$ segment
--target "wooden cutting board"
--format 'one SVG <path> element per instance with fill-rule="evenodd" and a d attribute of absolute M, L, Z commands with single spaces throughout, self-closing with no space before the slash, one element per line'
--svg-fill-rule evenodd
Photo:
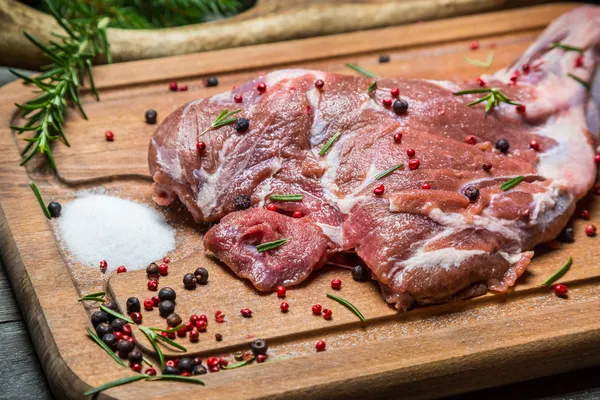
<path fill-rule="evenodd" d="M 348 271 L 327 266 L 299 287 L 288 290 L 289 313 L 281 314 L 276 294 L 260 294 L 203 253 L 200 233 L 185 211 L 177 207 L 162 209 L 152 203 L 146 159 L 148 142 L 156 126 L 144 124 L 145 109 L 157 109 L 160 121 L 184 102 L 218 93 L 269 70 L 292 67 L 316 68 L 332 72 L 351 73 L 343 64 L 352 61 L 382 76 L 445 79 L 474 79 L 485 71 L 463 61 L 465 56 L 483 60 L 494 51 L 493 71 L 512 62 L 554 18 L 576 6 L 569 4 L 554 4 L 391 28 L 137 62 L 97 67 L 94 74 L 102 97 L 98 103 L 89 94 L 83 95 L 88 121 L 70 112 L 65 130 L 72 146 L 55 145 L 54 152 L 59 172 L 54 176 L 38 158 L 25 169 L 17 165 L 23 142 L 8 129 L 16 119 L 14 103 L 27 100 L 31 91 L 17 82 L 0 89 L 0 194 L 0 251 L 52 389 L 62 398 L 80 398 L 85 390 L 135 373 L 120 367 L 85 335 L 91 305 L 77 303 L 78 296 L 105 288 L 122 306 L 127 297 L 150 298 L 144 270 L 111 275 L 75 262 L 60 245 L 55 234 L 56 223 L 44 217 L 27 183 L 35 180 L 47 200 L 70 201 L 78 191 L 102 188 L 113 195 L 142 202 L 161 211 L 177 231 L 177 247 L 171 254 L 170 274 L 160 279 L 160 286 L 171 286 L 178 291 L 177 313 L 185 317 L 193 313 L 209 314 L 209 328 L 196 345 L 179 338 L 192 355 L 231 357 L 233 352 L 247 349 L 254 338 L 264 338 L 271 344 L 268 362 L 204 375 L 205 387 L 172 382 L 138 382 L 108 390 L 103 396 L 122 399 L 147 399 L 192 396 L 207 398 L 320 398 L 377 397 L 432 398 L 537 377 L 600 363 L 600 325 L 598 287 L 600 280 L 600 239 L 586 237 L 582 229 L 588 221 L 575 220 L 576 242 L 557 249 L 539 248 L 529 270 L 511 292 L 398 313 L 383 302 L 376 284 L 354 282 Z M 539 285 L 566 261 L 572 255 L 575 263 L 562 281 L 569 285 L 569 299 L 562 299 Z M 367 323 L 361 323 L 350 311 L 326 298 L 332 277 L 342 278 L 343 288 L 337 294 L 351 301 L 366 315 Z M 210 283 L 193 291 L 183 290 L 182 275 L 204 265 L 210 272 Z M 313 316 L 309 307 L 316 302 L 334 310 L 332 321 Z M 144 312 L 144 325 L 163 327 L 165 322 L 154 312 Z M 598 224 L 598 197 L 582 201 Z M 189 85 L 187 92 L 169 92 L 167 82 L 174 80 Z M 217 74 L 220 87 L 204 88 L 203 77 Z M 218 325 L 212 317 L 217 309 L 226 312 L 226 322 Z M 252 319 L 243 319 L 238 311 L 246 306 L 254 310 Z M 316 353 L 315 342 L 325 339 L 328 351 Z M 104 132 L 110 129 L 115 133 L 115 142 L 104 141 Z M 134 335 L 144 349 L 149 346 L 137 329 Z M 379 54 L 390 55 L 391 63 L 378 64 Z M 480 50 L 469 51 L 471 40 L 480 40 Z M 214 334 L 221 333 L 224 339 L 217 343 Z M 165 350 L 171 357 L 180 355 L 175 351 Z"/>

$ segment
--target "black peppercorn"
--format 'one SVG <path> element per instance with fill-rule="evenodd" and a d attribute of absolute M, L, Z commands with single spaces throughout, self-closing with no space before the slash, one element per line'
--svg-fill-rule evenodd
<path fill-rule="evenodd" d="M 133 349 L 128 355 L 127 357 L 131 365 L 136 364 L 141 364 L 143 359 L 143 355 L 139 349 Z"/>
<path fill-rule="evenodd" d="M 126 340 L 120 340 L 117 344 L 117 350 L 121 358 L 127 358 L 129 353 L 133 350 L 134 346 L 130 341 Z"/>
<path fill-rule="evenodd" d="M 379 58 L 379 63 L 388 63 L 390 61 L 390 57 L 386 55 L 380 55 Z"/>
<path fill-rule="evenodd" d="M 172 301 L 168 300 L 164 300 L 160 302 L 159 307 L 159 314 L 163 317 L 167 318 L 166 317 L 173 313 L 175 309 L 175 305 Z"/>
<path fill-rule="evenodd" d="M 496 142 L 495 146 L 500 152 L 505 153 L 509 150 L 510 145 L 507 139 L 500 139 Z"/>
<path fill-rule="evenodd" d="M 242 351 L 238 351 L 234 353 L 234 359 L 237 361 L 243 361 L 244 359 L 244 353 Z"/>
<path fill-rule="evenodd" d="M 256 356 L 261 355 L 265 355 L 267 351 L 268 347 L 268 346 L 267 342 L 263 339 L 257 339 L 251 343 L 251 349 L 252 353 Z"/>
<path fill-rule="evenodd" d="M 195 270 L 194 274 L 195 276 L 198 284 L 206 284 L 208 281 L 209 275 L 208 271 L 204 268 L 201 267 Z"/>
<path fill-rule="evenodd" d="M 248 209 L 251 205 L 251 197 L 246 194 L 241 194 L 237 196 L 236 197 L 234 202 L 235 206 L 235 209 L 239 211 Z"/>
<path fill-rule="evenodd" d="M 244 118 L 239 118 L 236 122 L 234 126 L 235 130 L 240 133 L 245 132 L 249 129 L 249 126 L 250 122 L 248 119 Z"/>
<path fill-rule="evenodd" d="M 574 230 L 573 228 L 569 226 L 562 230 L 558 237 L 558 241 L 565 243 L 573 243 L 575 240 L 575 235 Z"/>
<path fill-rule="evenodd" d="M 222 334 L 218 333 L 216 334 L 215 335 L 215 340 L 219 342 L 223 340 L 223 338 Z"/>
<path fill-rule="evenodd" d="M 158 276 L 160 275 L 160 271 L 159 266 L 155 263 L 150 263 L 146 268 L 147 275 L 149 278 L 153 276 Z"/>
<path fill-rule="evenodd" d="M 118 342 L 118 338 L 112 333 L 108 333 L 102 336 L 102 341 L 110 348 L 114 350 L 115 349 Z"/>
<path fill-rule="evenodd" d="M 206 368 L 202 365 L 195 365 L 193 369 L 193 375 L 202 375 L 207 373 L 207 372 Z"/>
<path fill-rule="evenodd" d="M 185 372 L 190 372 L 193 370 L 194 366 L 193 360 L 190 358 L 182 357 L 184 358 L 180 358 L 177 364 L 177 367 L 180 371 Z"/>
<path fill-rule="evenodd" d="M 174 302 L 176 298 L 176 294 L 175 290 L 169 287 L 164 287 L 158 292 L 158 296 L 160 300 L 168 300 Z"/>
<path fill-rule="evenodd" d="M 131 297 L 127 299 L 126 305 L 127 313 L 130 314 L 136 312 L 140 312 L 141 310 L 141 305 L 139 299 L 135 297 Z"/>
<path fill-rule="evenodd" d="M 206 83 L 206 87 L 213 87 L 218 86 L 218 80 L 215 76 L 211 76 L 207 78 Z"/>
<path fill-rule="evenodd" d="M 197 285 L 196 277 L 192 273 L 188 273 L 184 275 L 183 280 L 184 287 L 189 290 L 195 289 Z"/>
<path fill-rule="evenodd" d="M 393 103 L 393 109 L 396 114 L 400 115 L 406 113 L 408 109 L 408 104 L 405 100 L 401 99 L 396 99 Z"/>
<path fill-rule="evenodd" d="M 182 324 L 182 319 L 178 314 L 174 313 L 171 313 L 167 318 L 167 325 L 171 327 L 176 327 Z"/>
<path fill-rule="evenodd" d="M 91 321 L 93 326 L 95 327 L 101 323 L 105 323 L 108 322 L 108 314 L 102 311 L 96 311 L 91 314 Z"/>
<path fill-rule="evenodd" d="M 101 338 L 106 334 L 111 333 L 113 333 L 113 328 L 106 322 L 102 322 L 95 327 L 97 335 Z"/>
<path fill-rule="evenodd" d="M 116 302 L 113 300 L 108 300 L 104 305 L 105 307 L 110 309 L 114 311 L 118 311 L 118 308 Z M 109 313 L 109 320 L 111 316 Z"/>
<path fill-rule="evenodd" d="M 151 124 L 155 124 L 157 119 L 157 113 L 155 110 L 151 109 L 150 109 L 145 112 L 145 117 L 146 123 Z"/>
<path fill-rule="evenodd" d="M 163 375 L 180 375 L 180 373 L 178 369 L 174 367 L 169 366 L 165 366 L 165 367 L 163 370 Z"/>
<path fill-rule="evenodd" d="M 54 202 L 49 203 L 47 207 L 50 214 L 53 218 L 55 218 L 59 217 L 62 209 L 61 204 L 53 201 Z"/>
<path fill-rule="evenodd" d="M 370 274 L 368 269 L 365 265 L 361 264 L 359 264 L 352 268 L 352 276 L 355 281 L 365 281 L 369 279 L 370 278 Z"/>
<path fill-rule="evenodd" d="M 468 186 L 464 191 L 464 195 L 472 202 L 476 201 L 478 199 L 479 195 L 479 191 L 476 187 L 472 186 Z"/>
<path fill-rule="evenodd" d="M 119 318 L 115 318 L 111 323 L 111 325 L 114 331 L 117 332 L 122 332 L 123 330 L 123 326 L 124 326 L 126 322 L 123 320 Z"/>

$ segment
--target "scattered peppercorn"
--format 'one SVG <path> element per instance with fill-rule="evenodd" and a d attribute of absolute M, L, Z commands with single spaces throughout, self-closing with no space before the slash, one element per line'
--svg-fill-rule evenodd
<path fill-rule="evenodd" d="M 244 118 L 239 118 L 236 122 L 234 126 L 234 128 L 238 133 L 242 133 L 247 131 L 249 128 L 250 122 L 248 119 Z"/>
<path fill-rule="evenodd" d="M 163 263 L 159 265 L 159 272 L 161 276 L 165 276 L 168 275 L 168 265 Z"/>
<path fill-rule="evenodd" d="M 118 267 L 116 272 L 119 273 L 123 273 L 127 271 L 126 267 L 124 266 L 120 266 Z"/>
<path fill-rule="evenodd" d="M 176 91 L 178 90 L 178 86 L 177 82 L 173 82 L 173 81 L 169 83 L 169 89 L 172 91 Z"/>
<path fill-rule="evenodd" d="M 331 285 L 332 289 L 337 290 L 341 289 L 342 281 L 339 279 L 334 279 L 331 281 Z"/>
<path fill-rule="evenodd" d="M 105 272 L 107 270 L 108 264 L 106 260 L 101 260 L 99 264 L 99 265 L 101 272 Z"/>
<path fill-rule="evenodd" d="M 312 310 L 313 314 L 318 315 L 320 315 L 322 311 L 322 306 L 320 304 L 316 304 L 312 306 Z"/>
<path fill-rule="evenodd" d="M 111 326 L 115 332 L 122 332 L 123 330 L 123 326 L 125 325 L 125 321 L 119 318 L 115 318 L 111 323 Z"/>
<path fill-rule="evenodd" d="M 303 213 L 300 211 L 294 211 L 292 215 L 293 218 L 301 218 L 303 217 Z"/>
<path fill-rule="evenodd" d="M 110 309 L 114 311 L 118 311 L 118 307 L 115 301 L 113 300 L 108 300 L 104 305 L 105 307 Z M 108 315 L 109 321 L 112 321 L 111 315 L 110 314 Z"/>
<path fill-rule="evenodd" d="M 573 227 L 568 227 L 564 228 L 558 236 L 558 240 L 561 242 L 566 243 L 573 243 L 575 240 L 574 230 Z"/>
<path fill-rule="evenodd" d="M 177 368 L 181 371 L 185 371 L 190 372 L 194 369 L 194 364 L 192 359 L 187 357 L 183 357 L 181 358 L 180 358 L 177 364 Z"/>
<path fill-rule="evenodd" d="M 151 376 L 155 376 L 157 373 L 157 371 L 153 368 L 149 367 L 151 368 L 147 368 L 144 373 L 147 375 Z"/>
<path fill-rule="evenodd" d="M 192 329 L 189 334 L 190 341 L 193 342 L 197 342 L 199 339 L 199 331 L 196 329 Z"/>
<path fill-rule="evenodd" d="M 152 299 L 147 299 L 143 301 L 144 309 L 147 311 L 152 311 L 154 306 L 154 301 L 153 303 Z"/>
<path fill-rule="evenodd" d="M 529 146 L 530 148 L 535 151 L 539 151 L 540 149 L 540 147 L 538 141 L 534 139 L 532 139 L 531 141 L 530 139 Z"/>
<path fill-rule="evenodd" d="M 178 337 L 185 337 L 188 331 L 187 324 L 190 324 L 188 323 L 181 328 L 176 331 Z"/>
<path fill-rule="evenodd" d="M 134 344 L 127 340 L 120 340 L 117 344 L 117 350 L 121 358 L 127 358 L 128 354 L 134 349 Z"/>
<path fill-rule="evenodd" d="M 316 80 L 314 84 L 317 89 L 322 89 L 324 86 L 324 81 L 320 79 Z"/>
<path fill-rule="evenodd" d="M 207 373 L 207 372 L 206 368 L 202 365 L 195 365 L 192 372 L 194 376 L 195 375 L 202 375 Z"/>
<path fill-rule="evenodd" d="M 243 101 L 243 96 L 239 94 L 236 94 L 234 97 L 235 104 L 236 103 L 242 103 Z"/>
<path fill-rule="evenodd" d="M 528 74 L 530 71 L 530 65 L 528 63 L 524 63 L 526 64 L 523 64 L 521 68 L 524 74 Z"/>
<path fill-rule="evenodd" d="M 575 67 L 578 68 L 583 67 L 584 65 L 584 60 L 583 55 L 578 55 L 575 61 Z"/>
<path fill-rule="evenodd" d="M 495 144 L 495 148 L 499 150 L 500 152 L 505 153 L 509 150 L 510 145 L 507 139 L 499 139 Z"/>
<path fill-rule="evenodd" d="M 379 196 L 384 194 L 385 190 L 385 186 L 382 184 L 379 185 L 373 189 L 373 192 L 374 194 Z"/>
<path fill-rule="evenodd" d="M 142 322 L 142 314 L 139 312 L 134 312 L 130 314 L 131 319 L 137 324 L 141 324 Z"/>
<path fill-rule="evenodd" d="M 479 47 L 479 42 L 476 40 L 475 40 L 471 42 L 469 46 L 470 50 L 477 50 Z"/>
<path fill-rule="evenodd" d="M 280 305 L 280 307 L 281 311 L 285 313 L 286 312 L 288 312 L 289 308 L 289 304 L 286 302 L 282 302 Z"/>
<path fill-rule="evenodd" d="M 178 314 L 174 313 L 171 313 L 167 318 L 167 322 L 168 326 L 172 327 L 176 327 L 182 324 L 182 319 Z"/>
<path fill-rule="evenodd" d="M 267 210 L 271 211 L 276 212 L 278 208 L 276 204 L 272 203 L 267 206 Z"/>
<path fill-rule="evenodd" d="M 395 87 L 394 87 L 390 89 L 390 95 L 394 98 L 398 98 L 400 93 L 399 88 Z"/>
<path fill-rule="evenodd" d="M 369 271 L 366 266 L 362 264 L 358 264 L 352 268 L 352 278 L 356 281 L 365 281 L 370 278 L 369 273 Z"/>
<path fill-rule="evenodd" d="M 150 291 L 156 291 L 158 288 L 158 284 L 159 284 L 157 280 L 153 279 L 152 279 L 148 281 L 147 286 Z"/>
<path fill-rule="evenodd" d="M 392 105 L 392 99 L 390 98 L 384 98 L 382 101 L 383 106 L 387 108 L 391 107 Z"/>
<path fill-rule="evenodd" d="M 102 311 L 96 311 L 91 314 L 91 321 L 94 328 L 101 323 L 107 323 L 108 321 L 108 314 Z"/>
<path fill-rule="evenodd" d="M 523 104 L 521 104 L 516 106 L 516 111 L 520 113 L 525 113 L 526 111 L 526 106 Z"/>
<path fill-rule="evenodd" d="M 332 317 L 332 310 L 328 309 L 323 309 L 322 314 L 324 319 L 326 320 L 330 320 Z"/>
<path fill-rule="evenodd" d="M 479 196 L 479 191 L 476 187 L 472 186 L 469 186 L 465 189 L 464 194 L 469 200 L 469 201 L 473 202 L 477 200 Z"/>
<path fill-rule="evenodd" d="M 164 374 L 162 375 L 180 375 L 179 371 L 177 368 L 170 366 L 165 366 L 162 373 Z"/>
<path fill-rule="evenodd" d="M 102 336 L 102 341 L 109 347 L 114 350 L 115 349 L 119 339 L 113 334 L 115 333 L 107 333 Z"/>
<path fill-rule="evenodd" d="M 165 318 L 174 312 L 175 308 L 175 304 L 172 301 L 168 300 L 164 300 L 160 302 L 159 307 L 159 313 L 161 316 Z"/>
<path fill-rule="evenodd" d="M 477 144 L 477 139 L 476 137 L 472 135 L 468 135 L 465 140 L 466 143 L 470 145 L 473 145 Z"/>
<path fill-rule="evenodd" d="M 191 290 L 195 289 L 197 285 L 197 281 L 195 275 L 191 273 L 188 273 L 183 276 L 183 282 L 185 289 Z"/>
<path fill-rule="evenodd" d="M 568 292 L 568 289 L 566 285 L 562 284 L 558 284 L 554 286 L 554 291 L 557 296 L 562 297 L 566 297 Z"/>
<path fill-rule="evenodd" d="M 261 82 L 261 83 L 258 84 L 257 87 L 258 92 L 262 93 L 266 92 L 267 86 L 266 88 L 266 84 Z"/>
<path fill-rule="evenodd" d="M 188 86 L 187 84 L 183 84 L 179 86 L 178 90 L 181 91 L 186 91 L 188 90 Z"/>
<path fill-rule="evenodd" d="M 103 322 L 98 324 L 95 328 L 96 332 L 99 337 L 103 337 L 105 334 L 112 333 L 114 332 L 112 326 L 106 322 Z"/>
<path fill-rule="evenodd" d="M 139 299 L 135 297 L 131 297 L 127 299 L 126 304 L 127 313 L 130 314 L 134 312 L 140 312 L 141 310 L 141 305 Z"/>
<path fill-rule="evenodd" d="M 175 290 L 169 287 L 164 287 L 159 291 L 158 296 L 161 301 L 168 300 L 172 301 L 173 303 L 176 299 L 176 294 Z"/>
<path fill-rule="evenodd" d="M 140 373 L 142 370 L 142 365 L 138 363 L 134 363 L 136 364 L 131 365 L 131 369 L 135 372 L 136 372 Z"/>
<path fill-rule="evenodd" d="M 420 161 L 417 159 L 412 159 L 408 162 L 408 166 L 410 170 L 414 170 L 418 169 L 420 165 Z"/>
<path fill-rule="evenodd" d="M 198 267 L 194 273 L 198 284 L 202 284 L 203 285 L 208 283 L 209 274 L 208 270 L 202 267 L 199 268 Z"/>
<path fill-rule="evenodd" d="M 128 355 L 127 357 L 130 364 L 134 364 L 138 363 L 141 364 L 143 360 L 143 356 L 140 350 L 138 349 L 133 349 Z"/>
<path fill-rule="evenodd" d="M 50 202 L 47 207 L 50 213 L 51 217 L 56 218 L 60 216 L 62 208 L 61 204 L 57 202 L 53 201 L 54 202 Z"/>
<path fill-rule="evenodd" d="M 268 357 L 267 355 L 263 354 L 259 354 L 256 358 L 257 363 L 261 363 L 265 362 Z"/>
<path fill-rule="evenodd" d="M 263 339 L 256 339 L 258 340 L 254 340 L 251 344 L 251 350 L 252 352 L 255 356 L 267 354 L 266 353 L 268 349 L 268 345 L 267 342 Z"/>
<path fill-rule="evenodd" d="M 406 113 L 408 109 L 408 104 L 405 100 L 401 99 L 396 99 L 393 104 L 393 109 L 396 114 L 400 115 Z"/>
<path fill-rule="evenodd" d="M 598 165 L 600 164 L 600 154 L 596 154 L 594 157 L 594 162 L 597 166 Z"/>
<path fill-rule="evenodd" d="M 218 86 L 218 81 L 217 77 L 213 76 L 209 76 L 206 81 L 206 87 L 214 87 Z"/>
<path fill-rule="evenodd" d="M 105 134 L 105 140 L 110 142 L 114 141 L 114 133 L 111 131 L 106 131 Z"/>
<path fill-rule="evenodd" d="M 122 330 L 123 334 L 130 335 L 132 334 L 132 329 L 130 324 L 126 323 L 124 323 L 122 327 Z"/>
<path fill-rule="evenodd" d="M 427 183 L 423 183 L 421 189 L 424 190 L 429 190 L 431 189 L 431 185 L 430 184 L 426 182 Z"/>
<path fill-rule="evenodd" d="M 206 149 L 206 145 L 205 142 L 201 141 L 198 141 L 196 144 L 196 148 L 199 154 L 203 154 Z"/>
<path fill-rule="evenodd" d="M 394 142 L 399 143 L 402 141 L 403 134 L 400 132 L 398 132 L 394 134 L 393 139 L 394 137 Z"/>
<path fill-rule="evenodd" d="M 487 172 L 491 170 L 492 168 L 492 164 L 488 162 L 489 163 L 485 163 L 482 165 L 482 169 Z"/>
<path fill-rule="evenodd" d="M 590 216 L 590 214 L 589 210 L 585 209 L 581 211 L 580 216 L 583 219 L 589 220 Z"/>
<path fill-rule="evenodd" d="M 220 323 L 224 322 L 225 318 L 225 313 L 221 312 L 223 311 L 217 310 L 215 314 L 215 318 L 216 322 Z"/>
<path fill-rule="evenodd" d="M 206 331 L 207 327 L 207 321 L 202 320 L 198 320 L 195 325 L 198 331 L 202 332 Z M 216 321 L 219 322 L 223 322 L 224 320 L 224 313 L 223 315 L 223 320 L 221 321 Z"/>
<path fill-rule="evenodd" d="M 592 237 L 596 235 L 596 226 L 592 224 L 590 224 L 586 226 L 585 231 L 586 235 L 590 237 Z"/>
<path fill-rule="evenodd" d="M 245 309 L 241 309 L 240 312 L 243 317 L 248 318 L 252 317 L 252 310 L 248 308 L 243 308 Z"/>
<path fill-rule="evenodd" d="M 406 151 L 408 157 L 414 157 L 416 153 L 414 149 L 412 148 L 408 148 Z"/>
<path fill-rule="evenodd" d="M 150 263 L 146 268 L 146 272 L 148 277 L 158 276 L 160 273 L 159 268 L 157 264 L 153 262 L 154 263 Z"/>
<path fill-rule="evenodd" d="M 145 112 L 145 117 L 146 123 L 151 124 L 155 124 L 157 120 L 157 114 L 156 110 L 152 109 L 150 109 Z"/>
<path fill-rule="evenodd" d="M 281 286 L 278 286 L 276 290 L 277 292 L 277 296 L 280 298 L 284 298 L 286 295 L 287 290 L 284 286 L 280 285 Z"/>
<path fill-rule="evenodd" d="M 315 347 L 316 347 L 317 352 L 320 352 L 325 351 L 326 347 L 326 343 L 322 340 L 321 340 L 317 342 Z"/>
<path fill-rule="evenodd" d="M 486 86 L 486 82 L 480 77 L 476 79 L 478 80 L 477 81 L 480 87 L 484 87 Z"/>
<path fill-rule="evenodd" d="M 251 205 L 251 197 L 246 194 L 241 194 L 237 196 L 236 197 L 234 201 L 235 209 L 239 211 L 248 209 Z"/>
<path fill-rule="evenodd" d="M 386 55 L 380 55 L 379 58 L 379 63 L 386 63 L 390 62 L 390 57 Z"/>
<path fill-rule="evenodd" d="M 153 302 L 155 307 L 158 307 L 160 303 L 160 298 L 159 300 L 158 296 L 153 296 L 152 299 Z"/>

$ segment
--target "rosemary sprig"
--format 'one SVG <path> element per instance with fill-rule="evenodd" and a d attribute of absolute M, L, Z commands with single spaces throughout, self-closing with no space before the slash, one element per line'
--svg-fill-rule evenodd
<path fill-rule="evenodd" d="M 165 358 L 163 353 L 161 349 L 158 345 L 156 341 L 156 337 L 158 336 L 155 332 L 150 329 L 143 326 L 139 326 L 140 331 L 145 334 L 145 335 L 150 342 L 152 346 L 156 352 L 159 358 L 161 369 L 164 369 L 165 363 Z"/>
<path fill-rule="evenodd" d="M 567 51 L 574 51 L 579 53 L 583 53 L 583 49 L 579 47 L 572 46 L 560 43 L 561 42 L 554 42 L 547 46 L 551 49 L 560 48 Z"/>
<path fill-rule="evenodd" d="M 150 378 L 149 381 L 165 380 L 170 381 L 178 381 L 183 382 L 201 384 L 199 385 L 204 385 L 204 382 L 198 379 L 190 377 L 175 375 L 158 375 Z"/>
<path fill-rule="evenodd" d="M 540 285 L 542 286 L 546 286 L 551 284 L 566 274 L 570 268 L 572 264 L 573 260 L 571 256 L 570 256 L 567 262 L 556 272 L 549 278 Z"/>
<path fill-rule="evenodd" d="M 268 251 L 279 247 L 289 242 L 291 240 L 289 239 L 281 239 L 275 241 L 257 245 L 256 249 L 259 253 L 262 252 Z"/>
<path fill-rule="evenodd" d="M 386 170 L 379 173 L 380 174 L 375 175 L 375 180 L 378 180 L 383 178 L 400 168 L 401 168 L 405 165 L 402 163 L 400 163 Z"/>
<path fill-rule="evenodd" d="M 486 114 L 490 112 L 492 108 L 498 106 L 501 102 L 512 105 L 517 106 L 521 105 L 520 103 L 512 101 L 497 88 L 484 88 L 480 89 L 474 89 L 461 91 L 453 93 L 453 95 L 458 96 L 466 95 L 471 94 L 486 93 L 488 94 L 472 102 L 468 103 L 468 106 L 473 106 L 483 102 L 487 102 L 485 109 Z"/>
<path fill-rule="evenodd" d="M 87 391 L 83 394 L 86 396 L 101 392 L 110 388 L 141 380 L 147 380 L 151 377 L 142 373 L 138 375 L 132 376 L 113 381 L 102 385 Z"/>
<path fill-rule="evenodd" d="M 100 309 L 108 314 L 109 314 L 117 318 L 119 318 L 131 324 L 135 323 L 130 318 L 123 315 L 103 305 L 100 305 Z"/>
<path fill-rule="evenodd" d="M 45 215 L 48 219 L 51 219 L 51 215 L 46 205 L 39 189 L 35 183 L 31 182 L 30 181 L 30 186 L 36 197 Z"/>
<path fill-rule="evenodd" d="M 127 368 L 126 364 L 116 355 L 114 351 L 103 342 L 101 338 L 88 327 L 86 327 L 86 331 L 87 331 L 89 337 L 91 338 L 101 347 L 118 363 L 122 366 L 126 368 Z"/>
<path fill-rule="evenodd" d="M 506 191 L 514 187 L 523 181 L 526 178 L 523 176 L 518 176 L 516 177 L 511 179 L 503 183 L 500 187 L 502 191 Z"/>
<path fill-rule="evenodd" d="M 355 64 L 350 63 L 346 63 L 345 66 L 353 70 L 366 77 L 372 78 L 376 78 L 379 77 L 375 74 Z"/>
<path fill-rule="evenodd" d="M 98 100 L 98 94 L 92 76 L 92 60 L 99 54 L 104 54 L 108 62 L 110 62 L 109 44 L 105 34 L 109 19 L 93 13 L 86 7 L 80 7 L 79 18 L 64 19 L 54 7 L 54 1 L 49 0 L 47 4 L 52 15 L 66 32 L 67 36 L 57 35 L 58 41 L 51 41 L 47 45 L 25 32 L 27 39 L 50 59 L 51 63 L 44 67 L 45 72 L 36 77 L 29 77 L 13 70 L 11 72 L 28 84 L 36 86 L 38 95 L 24 104 L 15 104 L 21 111 L 21 116 L 29 120 L 22 126 L 10 126 L 20 134 L 30 131 L 33 135 L 23 139 L 28 143 L 21 152 L 22 158 L 20 165 L 24 165 L 38 153 L 44 154 L 50 166 L 56 171 L 56 166 L 50 146 L 51 142 L 60 139 L 65 145 L 70 146 L 63 130 L 66 108 L 69 103 L 75 106 L 83 117 L 87 119 L 80 97 L 80 89 L 85 75 L 89 76 L 91 89 Z"/>
<path fill-rule="evenodd" d="M 473 59 L 466 57 L 464 57 L 465 62 L 466 62 L 475 66 L 487 69 L 488 68 L 490 68 L 494 58 L 494 52 L 490 52 L 485 62 Z"/>
<path fill-rule="evenodd" d="M 339 131 L 336 133 L 331 137 L 320 151 L 319 154 L 321 156 L 325 155 L 326 153 L 336 140 L 340 137 L 341 133 L 341 131 Z"/>
<path fill-rule="evenodd" d="M 251 363 L 255 359 L 253 356 L 252 358 L 233 364 L 223 367 L 221 368 L 226 369 L 233 369 L 237 368 L 242 367 Z"/>
<path fill-rule="evenodd" d="M 159 334 L 160 335 L 155 335 L 155 338 L 160 340 L 163 341 L 171 346 L 176 348 L 184 352 L 187 352 L 187 349 L 183 346 L 176 342 L 166 337 Z"/>
<path fill-rule="evenodd" d="M 569 78 L 570 77 L 576 81 L 581 84 L 585 87 L 587 91 L 589 91 L 591 87 L 589 82 L 587 82 L 581 78 L 571 73 L 568 73 Z"/>
<path fill-rule="evenodd" d="M 89 294 L 83 296 L 78 299 L 78 302 L 85 301 L 97 301 L 102 302 L 107 301 L 104 299 L 105 293 L 106 292 L 98 292 Z"/>
<path fill-rule="evenodd" d="M 158 332 L 172 333 L 176 332 L 185 326 L 186 325 L 182 324 L 178 326 L 173 328 L 168 329 L 154 328 L 150 327 L 149 329 L 153 331 Z"/>
<path fill-rule="evenodd" d="M 353 304 L 346 300 L 335 295 L 331 294 L 327 294 L 327 297 L 336 301 L 345 306 L 353 312 L 361 321 L 365 322 L 366 320 L 364 316 L 362 314 Z"/>
<path fill-rule="evenodd" d="M 374 81 L 367 89 L 367 94 L 370 94 L 376 91 L 378 87 L 376 81 Z"/>
<path fill-rule="evenodd" d="M 301 194 L 274 194 L 269 196 L 269 199 L 275 201 L 302 201 L 303 199 L 303 195 Z"/>
<path fill-rule="evenodd" d="M 236 122 L 238 118 L 232 118 L 232 116 L 242 111 L 238 109 L 238 110 L 229 111 L 227 110 L 222 110 L 220 113 L 210 126 L 203 131 L 200 135 L 202 135 L 211 130 Z"/>

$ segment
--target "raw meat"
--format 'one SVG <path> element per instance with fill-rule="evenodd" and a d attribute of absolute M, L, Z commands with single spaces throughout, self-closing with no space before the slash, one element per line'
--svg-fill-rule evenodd
<path fill-rule="evenodd" d="M 205 234 L 205 247 L 260 290 L 272 290 L 278 285 L 296 285 L 336 253 L 355 251 L 380 283 L 385 300 L 401 308 L 480 295 L 489 290 L 505 292 L 527 268 L 535 245 L 553 239 L 566 224 L 578 200 L 592 187 L 596 174 L 594 155 L 600 127 L 600 78 L 596 71 L 600 33 L 600 9 L 587 5 L 560 17 L 511 67 L 483 78 L 488 87 L 497 88 L 511 100 L 525 105 L 525 111 L 502 102 L 485 115 L 485 102 L 469 108 L 468 104 L 487 93 L 458 96 L 452 93 L 480 87 L 477 83 L 380 78 L 375 92 L 366 93 L 374 79 L 303 70 L 279 70 L 218 96 L 189 103 L 170 115 L 156 131 L 150 145 L 149 162 L 154 181 L 154 200 L 166 206 L 179 197 L 198 222 L 223 220 Z M 231 124 L 204 132 L 223 109 L 241 109 L 235 117 L 250 119 L 249 130 L 239 134 Z M 406 113 L 383 104 L 395 86 L 409 106 Z M 291 242 L 260 254 L 255 245 L 287 237 Z M 581 67 L 576 61 L 579 52 L 549 47 L 553 41 L 584 48 Z M 303 201 L 271 201 L 272 194 L 303 194 Z M 236 212 L 236 196 L 249 195 L 252 208 Z M 500 185 L 521 174 L 526 180 L 504 192 Z M 508 140 L 510 147 L 505 154 L 494 147 L 499 138 Z M 379 180 L 376 175 L 400 163 L 405 165 Z M 318 154 L 337 132 L 339 136 L 324 155 Z M 566 73 L 571 73 L 592 85 L 590 91 Z M 205 153 L 196 149 L 198 139 L 206 143 Z M 419 160 L 418 169 L 408 169 L 410 160 Z M 384 194 L 374 195 L 374 188 L 384 184 Z M 266 93 L 257 91 L 258 83 L 266 83 Z M 530 148 L 530 140 L 536 140 L 540 151 Z M 467 136 L 475 136 L 477 144 L 467 144 Z M 276 203 L 278 211 L 265 210 L 270 203 Z M 325 81 L 322 90 L 314 86 L 318 79 Z M 243 103 L 234 102 L 235 94 L 243 96 Z M 296 211 L 303 213 L 300 219 L 290 217 Z M 401 141 L 393 140 L 396 133 L 402 133 Z M 407 155 L 408 148 L 415 151 L 413 158 Z M 482 167 L 491 162 L 491 171 Z"/>

